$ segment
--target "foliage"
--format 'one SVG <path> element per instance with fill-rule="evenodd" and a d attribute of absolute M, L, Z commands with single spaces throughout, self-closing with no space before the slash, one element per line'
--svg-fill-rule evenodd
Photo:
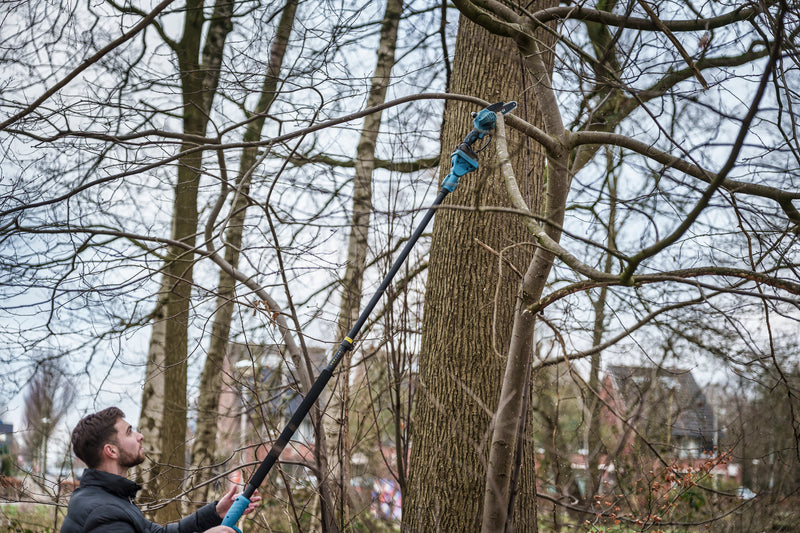
<path fill-rule="evenodd" d="M 0 442 L 0 476 L 11 476 L 14 468 L 14 460 L 10 453 L 8 445 L 4 442 Z"/>

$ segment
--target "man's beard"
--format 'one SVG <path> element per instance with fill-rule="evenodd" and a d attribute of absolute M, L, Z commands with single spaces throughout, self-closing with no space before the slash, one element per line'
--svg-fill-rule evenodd
<path fill-rule="evenodd" d="M 143 463 L 145 459 L 143 451 L 141 450 L 136 454 L 130 454 L 121 450 L 120 451 L 120 456 L 118 462 L 120 466 L 127 468 L 131 468 Z"/>

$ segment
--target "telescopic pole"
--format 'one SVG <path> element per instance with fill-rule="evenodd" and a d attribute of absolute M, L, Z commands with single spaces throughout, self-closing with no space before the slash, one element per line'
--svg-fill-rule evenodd
<path fill-rule="evenodd" d="M 471 145 L 493 130 L 496 119 L 496 112 L 506 113 L 517 107 L 515 102 L 505 104 L 501 102 L 492 105 L 475 114 L 473 122 L 474 128 L 451 155 L 451 172 L 445 177 L 438 195 L 426 212 L 422 220 L 396 259 L 390 270 L 327 365 L 322 371 L 254 474 L 243 491 L 236 499 L 224 518 L 222 525 L 230 527 L 241 533 L 236 524 L 250 503 L 250 498 L 264 480 L 301 423 L 326 386 L 345 353 L 353 349 L 355 339 L 385 291 L 434 215 L 437 208 L 448 194 L 454 190 L 460 177 L 478 168 L 477 156 Z"/>

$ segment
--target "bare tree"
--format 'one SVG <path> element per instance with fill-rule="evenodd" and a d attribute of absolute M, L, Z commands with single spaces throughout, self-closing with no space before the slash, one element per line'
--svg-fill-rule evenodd
<path fill-rule="evenodd" d="M 65 416 L 72 408 L 76 395 L 77 390 L 70 378 L 64 372 L 62 366 L 57 359 L 52 359 L 41 357 L 33 375 L 30 380 L 25 395 L 25 404 L 23 419 L 26 429 L 23 439 L 33 470 L 46 476 L 48 464 L 48 445 L 52 436 Z"/>

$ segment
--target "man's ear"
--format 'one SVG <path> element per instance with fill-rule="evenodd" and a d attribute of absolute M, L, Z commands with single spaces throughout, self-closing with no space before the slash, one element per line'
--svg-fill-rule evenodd
<path fill-rule="evenodd" d="M 103 447 L 103 456 L 113 460 L 115 460 L 118 458 L 119 451 L 116 445 L 110 443 L 106 443 Z"/>

